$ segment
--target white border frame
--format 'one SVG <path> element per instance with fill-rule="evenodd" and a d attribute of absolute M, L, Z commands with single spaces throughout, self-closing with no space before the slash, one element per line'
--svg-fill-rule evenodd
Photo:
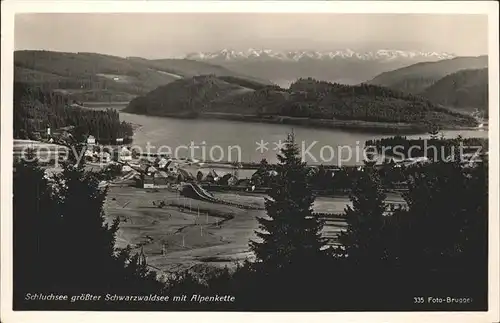
<path fill-rule="evenodd" d="M 128 1 L 50 1 L 40 0 L 24 1 L 2 1 L 1 20 L 2 25 L 1 102 L 1 211 L 0 225 L 1 239 L 1 313 L 0 320 L 7 323 L 16 322 L 91 322 L 116 320 L 120 322 L 150 322 L 162 320 L 177 321 L 199 320 L 204 322 L 239 321 L 251 322 L 255 321 L 288 322 L 321 321 L 331 319 L 353 322 L 429 322 L 433 321 L 440 322 L 449 320 L 455 322 L 499 322 L 499 219 L 498 215 L 499 165 L 499 106 L 498 51 L 499 5 L 497 1 L 308 1 Z M 243 313 L 227 312 L 223 313 L 205 312 L 84 312 L 12 311 L 12 152 L 12 124 L 14 13 L 41 13 L 44 12 L 58 13 L 69 12 L 79 13 L 88 12 L 133 12 L 270 12 L 377 13 L 482 14 L 488 15 L 489 67 L 489 136 L 490 140 L 489 197 L 489 312 L 371 312 L 331 313 L 319 312 L 297 313 Z"/>

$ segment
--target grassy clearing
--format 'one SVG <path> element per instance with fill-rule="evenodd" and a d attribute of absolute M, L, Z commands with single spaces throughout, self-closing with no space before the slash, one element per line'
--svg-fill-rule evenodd
<path fill-rule="evenodd" d="M 147 256 L 149 265 L 154 269 L 165 272 L 173 272 L 201 264 L 209 264 L 215 266 L 232 266 L 237 262 L 252 256 L 248 249 L 248 240 L 257 238 L 254 233 L 257 228 L 256 216 L 266 216 L 265 210 L 244 210 L 232 206 L 202 201 L 178 196 L 178 193 L 165 190 L 152 191 L 130 187 L 110 187 L 105 205 L 106 214 L 110 220 L 119 216 L 121 222 L 116 245 L 122 247 L 129 245 L 138 252 L 142 247 Z M 315 206 L 315 212 L 327 212 L 333 210 L 342 212 L 348 202 L 346 198 L 319 198 Z M 264 197 L 257 195 L 241 195 L 234 193 L 215 193 L 217 198 L 259 206 L 264 206 Z M 342 221 L 327 221 L 323 232 L 326 237 L 334 237 L 343 227 Z M 168 204 L 161 209 L 156 206 L 160 200 Z M 161 255 L 164 243 L 167 251 L 166 255 Z"/>

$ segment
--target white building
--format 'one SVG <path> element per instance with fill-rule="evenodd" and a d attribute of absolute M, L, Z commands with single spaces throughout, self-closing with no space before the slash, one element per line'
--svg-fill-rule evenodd
<path fill-rule="evenodd" d="M 96 156 L 95 156 L 94 152 L 88 149 L 86 151 L 85 149 L 84 158 L 87 160 L 91 160 L 91 161 L 95 158 L 93 157 L 98 157 Z"/>
<path fill-rule="evenodd" d="M 90 135 L 87 138 L 87 144 L 91 145 L 95 145 L 96 144 L 96 140 L 94 136 Z"/>
<path fill-rule="evenodd" d="M 99 161 L 103 163 L 107 163 L 111 162 L 111 155 L 107 152 L 99 152 L 98 155 Z"/>
<path fill-rule="evenodd" d="M 271 170 L 267 173 L 271 176 L 277 176 L 278 174 L 278 172 L 274 170 Z"/>
<path fill-rule="evenodd" d="M 167 163 L 166 167 L 169 173 L 177 174 L 178 173 L 179 165 L 177 162 L 169 161 L 169 163 Z"/>
<path fill-rule="evenodd" d="M 124 165 L 122 168 L 122 172 L 131 172 L 133 169 L 128 165 Z"/>
<path fill-rule="evenodd" d="M 119 152 L 119 160 L 124 161 L 128 161 L 132 160 L 132 155 L 131 151 L 126 148 L 127 147 L 122 147 L 120 151 Z"/>
<path fill-rule="evenodd" d="M 160 169 L 164 169 L 169 163 L 167 159 L 163 158 L 160 158 L 162 159 L 158 162 L 158 166 Z"/>
<path fill-rule="evenodd" d="M 153 166 L 149 166 L 146 171 L 148 175 L 150 175 L 156 173 L 158 170 Z"/>

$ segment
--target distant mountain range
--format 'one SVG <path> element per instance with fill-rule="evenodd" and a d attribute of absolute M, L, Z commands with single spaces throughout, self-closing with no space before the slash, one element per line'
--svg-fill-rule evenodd
<path fill-rule="evenodd" d="M 401 59 L 415 59 L 436 60 L 455 58 L 455 54 L 432 52 L 394 50 L 387 50 L 383 49 L 375 51 L 359 52 L 348 49 L 322 52 L 318 51 L 306 51 L 302 50 L 296 51 L 276 51 L 269 49 L 262 49 L 258 50 L 252 48 L 245 51 L 238 51 L 225 49 L 215 52 L 200 52 L 188 54 L 185 58 L 189 59 L 200 60 L 226 61 L 233 60 L 244 60 L 253 59 L 258 60 L 273 59 L 285 61 L 297 61 L 311 59 L 329 60 L 340 59 L 353 59 L 379 61 L 387 61 Z"/>
<path fill-rule="evenodd" d="M 382 49 L 374 51 L 362 52 L 347 49 L 331 51 L 309 51 L 305 50 L 291 51 L 278 51 L 267 49 L 250 49 L 243 51 L 224 49 L 216 52 L 205 52 L 191 53 L 185 57 L 188 59 L 207 62 L 223 66 L 236 72 L 270 80 L 283 87 L 287 87 L 295 80 L 302 77 L 310 77 L 326 81 L 348 84 L 357 84 L 371 79 L 380 73 L 411 65 L 420 62 L 426 62 L 454 58 L 455 55 L 448 53 Z"/>

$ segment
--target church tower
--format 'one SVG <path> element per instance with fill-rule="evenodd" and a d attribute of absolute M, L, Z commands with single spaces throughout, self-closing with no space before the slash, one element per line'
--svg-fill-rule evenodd
<path fill-rule="evenodd" d="M 141 251 L 139 255 L 139 265 L 147 265 L 147 258 L 145 254 L 144 253 L 142 245 L 141 247 Z"/>

